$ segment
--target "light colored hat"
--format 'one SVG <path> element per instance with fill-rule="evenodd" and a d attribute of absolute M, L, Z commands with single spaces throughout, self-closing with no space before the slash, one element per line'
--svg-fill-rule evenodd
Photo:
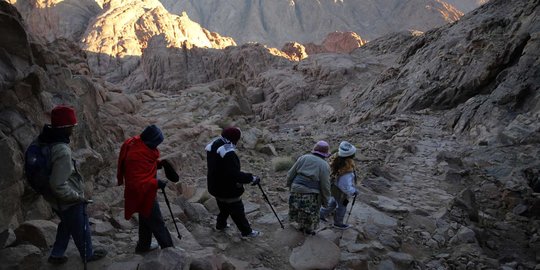
<path fill-rule="evenodd" d="M 329 144 L 325 141 L 318 141 L 315 145 L 312 151 L 312 153 L 321 155 L 321 156 L 325 157 L 325 158 L 330 156 L 329 149 Z"/>
<path fill-rule="evenodd" d="M 340 157 L 348 157 L 353 155 L 356 153 L 356 149 L 353 145 L 346 141 L 342 141 L 339 146 L 338 155 Z"/>

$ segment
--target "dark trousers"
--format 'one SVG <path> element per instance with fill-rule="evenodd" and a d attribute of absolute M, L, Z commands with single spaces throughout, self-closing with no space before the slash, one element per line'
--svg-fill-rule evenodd
<path fill-rule="evenodd" d="M 149 249 L 151 244 L 152 234 L 155 238 L 162 249 L 173 246 L 173 242 L 170 233 L 166 227 L 157 201 L 154 201 L 154 204 L 151 213 L 149 217 L 144 217 L 139 214 L 139 237 L 137 245 L 136 250 L 144 251 Z"/>
<path fill-rule="evenodd" d="M 60 218 L 60 223 L 58 224 L 56 237 L 50 256 L 55 257 L 63 257 L 69 243 L 70 237 L 72 237 L 83 261 L 86 251 L 86 258 L 90 258 L 93 254 L 93 250 L 92 246 L 91 237 L 88 220 L 88 216 L 86 214 L 86 204 L 81 203 L 74 205 L 63 211 L 55 211 Z"/>
<path fill-rule="evenodd" d="M 217 217 L 217 221 L 216 226 L 217 229 L 222 229 L 226 227 L 228 217 L 230 216 L 243 236 L 250 234 L 252 230 L 248 221 L 246 217 L 243 203 L 241 200 L 234 202 L 230 203 L 217 200 L 217 204 L 219 208 L 220 212 Z"/>

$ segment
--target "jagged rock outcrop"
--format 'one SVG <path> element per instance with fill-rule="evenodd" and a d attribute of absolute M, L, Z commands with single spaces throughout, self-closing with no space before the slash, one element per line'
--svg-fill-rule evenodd
<path fill-rule="evenodd" d="M 274 51 L 259 44 L 247 44 L 236 47 L 229 47 L 223 50 L 211 50 L 199 48 L 172 48 L 167 46 L 167 42 L 161 37 L 154 37 L 142 57 L 140 69 L 125 81 L 132 82 L 137 82 L 139 78 L 145 78 L 147 82 L 146 87 L 162 92 L 171 91 L 175 92 L 196 84 L 212 82 L 213 80 L 231 78 L 237 79 L 241 83 L 247 83 L 255 79 L 259 74 L 271 69 L 290 64 L 289 61 L 282 57 L 276 56 Z M 141 85 L 133 84 L 127 88 L 132 91 Z"/>
<path fill-rule="evenodd" d="M 329 0 L 317 1 L 295 0 L 280 1 L 264 0 L 250 1 L 236 0 L 224 2 L 217 0 L 194 1 L 160 0 L 171 13 L 180 14 L 185 11 L 195 21 L 199 22 L 203 27 L 231 37 L 240 44 L 248 42 L 258 42 L 281 48 L 286 42 L 294 42 L 305 43 L 323 40 L 327 34 L 336 31 L 354 31 L 364 38 L 370 40 L 392 32 L 414 29 L 424 31 L 436 26 L 457 20 L 462 13 L 446 3 L 438 0 L 422 1 L 387 1 L 383 2 L 374 0 L 366 1 L 337 1 Z"/>
<path fill-rule="evenodd" d="M 306 49 L 306 53 L 309 55 L 319 53 L 350 53 L 355 49 L 367 43 L 357 33 L 351 32 L 334 32 L 329 34 L 320 45 L 309 43 L 305 45 Z"/>
<path fill-rule="evenodd" d="M 286 43 L 281 50 L 282 51 L 292 60 L 295 61 L 299 61 L 303 59 L 308 57 L 305 46 L 299 43 L 295 42 L 289 42 L 291 43 Z"/>
<path fill-rule="evenodd" d="M 89 59 L 89 64 L 97 75 L 102 76 L 110 82 L 119 82 L 133 72 L 139 65 L 142 52 L 147 48 L 149 40 L 153 37 L 162 35 L 169 47 L 189 49 L 196 47 L 205 48 L 223 48 L 236 44 L 231 38 L 226 38 L 202 28 L 198 23 L 192 22 L 184 12 L 181 16 L 171 15 L 161 4 L 158 0 L 146 0 L 142 1 L 126 0 L 114 0 L 107 3 L 102 13 L 100 13 L 82 38 L 83 50 L 87 51 Z"/>
<path fill-rule="evenodd" d="M 89 24 L 102 9 L 102 1 L 89 0 L 9 0 L 18 10 L 22 16 L 29 32 L 33 34 L 35 38 L 43 38 L 49 42 L 63 38 L 78 42 L 85 32 Z"/>
<path fill-rule="evenodd" d="M 530 68 L 539 61 L 535 52 L 538 46 L 535 21 L 538 14 L 538 2 L 521 3 L 503 11 L 502 1 L 495 1 L 469 14 L 455 24 L 434 30 L 416 38 L 400 57 L 398 61 L 384 72 L 374 83 L 359 91 L 355 98 L 356 110 L 349 119 L 354 120 L 362 117 L 413 110 L 432 109 L 436 110 L 458 108 L 454 117 L 449 118 L 449 125 L 457 132 L 474 132 L 479 140 L 498 140 L 499 134 L 505 126 L 500 123 L 511 123 L 519 115 L 498 113 L 509 109 L 520 113 L 525 118 L 535 117 L 538 110 L 538 71 Z M 363 50 L 359 50 L 357 56 L 361 55 Z"/>
<path fill-rule="evenodd" d="M 466 13 L 488 2 L 490 0 L 446 0 L 444 1 L 452 5 L 462 12 Z"/>
<path fill-rule="evenodd" d="M 295 42 L 286 43 L 281 50 L 287 55 L 289 59 L 296 61 L 306 58 L 310 55 L 321 53 L 349 53 L 367 43 L 359 35 L 353 32 L 334 32 L 329 34 L 320 45 L 312 43 L 302 44 Z"/>
<path fill-rule="evenodd" d="M 88 76 L 89 70 L 84 52 L 70 41 L 60 40 L 46 46 L 41 43 L 33 43 L 22 22 L 20 14 L 8 2 L 2 1 L 0 5 L 0 30 L 3 34 L 0 44 L 1 51 L 0 76 L 0 147 L 4 154 L 0 163 L 2 168 L 2 180 L 0 186 L 0 203 L 2 210 L 0 217 L 0 231 L 16 227 L 25 220 L 49 218 L 52 213 L 46 203 L 24 184 L 23 167 L 23 154 L 25 149 L 39 132 L 44 124 L 49 122 L 48 114 L 55 105 L 64 103 L 75 107 L 79 122 L 72 140 L 74 155 L 79 161 L 81 173 L 85 176 L 89 195 L 93 194 L 93 188 L 99 177 L 99 170 L 105 165 L 104 161 L 111 157 L 113 144 L 124 138 L 122 132 L 112 120 L 102 121 L 100 116 L 111 114 L 106 110 L 99 110 L 107 101 L 109 85 L 102 80 L 94 79 Z"/>

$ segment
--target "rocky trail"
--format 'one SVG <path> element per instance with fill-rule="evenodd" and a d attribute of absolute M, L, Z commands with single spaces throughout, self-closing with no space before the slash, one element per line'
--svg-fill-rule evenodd
<path fill-rule="evenodd" d="M 240 143 L 240 157 L 246 170 L 263 176 L 263 188 L 286 228 L 281 229 L 277 220 L 257 187 L 247 187 L 245 197 L 246 211 L 253 227 L 264 232 L 260 238 L 243 240 L 234 225 L 224 232 L 213 230 L 217 208 L 214 201 L 206 192 L 203 145 L 212 136 L 201 131 L 212 130 L 201 117 L 200 126 L 188 127 L 181 124 L 185 115 L 198 118 L 193 109 L 209 103 L 204 91 L 199 92 L 201 103 L 186 104 L 185 94 L 197 101 L 197 91 L 177 95 L 168 95 L 148 92 L 138 97 L 143 101 L 138 113 L 163 126 L 168 138 L 161 152 L 165 155 L 185 149 L 186 155 L 172 155 L 182 157 L 182 164 L 192 163 L 199 166 L 181 166 L 180 171 L 184 176 L 182 183 L 171 185 L 167 190 L 173 202 L 173 212 L 177 218 L 183 238 L 175 244 L 184 250 L 180 253 L 196 259 L 188 263 L 193 267 L 200 264 L 201 269 L 211 269 L 209 265 L 225 269 L 227 264 L 236 269 L 287 269 L 328 268 L 328 265 L 337 264 L 336 269 L 464 269 L 471 266 L 489 270 L 500 262 L 479 253 L 485 245 L 496 254 L 504 254 L 508 231 L 489 224 L 488 212 L 496 211 L 489 205 L 477 203 L 475 197 L 481 202 L 486 194 L 480 192 L 488 176 L 474 168 L 465 158 L 481 158 L 487 146 L 473 145 L 455 136 L 446 127 L 443 114 L 426 111 L 414 114 L 403 114 L 349 128 L 344 132 L 330 125 L 325 132 L 318 133 L 306 123 L 273 127 L 288 132 L 272 133 L 268 140 L 278 154 L 295 158 L 309 150 L 317 139 L 325 139 L 335 146 L 342 140 L 349 140 L 358 146 L 357 164 L 361 190 L 350 216 L 351 229 L 343 231 L 332 228 L 331 223 L 322 222 L 316 236 L 304 236 L 293 228 L 287 221 L 288 192 L 284 185 L 285 171 L 274 171 L 272 161 L 274 157 L 251 144 L 252 131 L 245 132 L 245 140 Z M 115 241 L 102 237 L 108 250 L 116 250 L 117 254 L 110 257 L 111 268 L 137 264 L 141 267 L 156 261 L 167 266 L 158 251 L 142 256 L 134 256 L 132 252 L 136 236 L 136 227 L 123 232 L 113 228 L 107 232 Z M 516 227 L 512 236 L 523 240 L 534 231 L 534 225 L 516 222 L 510 219 L 497 225 L 502 228 L 512 225 Z M 534 267 L 534 254 L 523 253 L 520 257 L 508 257 L 506 264 Z M 177 235 L 165 205 L 162 201 L 161 208 L 172 234 Z M 183 131 L 192 134 L 193 141 L 178 141 Z M 474 208 L 480 217 L 469 216 Z M 228 98 L 221 98 L 218 104 L 227 103 Z"/>
<path fill-rule="evenodd" d="M 0 269 L 82 269 L 82 264 L 73 242 L 69 244 L 67 264 L 57 267 L 46 263 L 59 221 L 46 202 L 25 184 L 23 165 L 24 150 L 49 120 L 49 109 L 61 103 L 74 105 L 80 122 L 70 143 L 85 180 L 85 193 L 95 201 L 88 207 L 94 246 L 105 248 L 109 253 L 105 260 L 89 263 L 89 269 L 213 269 L 366 269 L 370 270 L 415 269 L 467 269 L 540 270 L 540 68 L 539 0 L 493 0 L 454 22 L 426 32 L 406 31 L 381 37 L 347 53 L 323 53 L 300 57 L 294 62 L 275 49 L 257 43 L 232 46 L 235 41 L 203 28 L 185 15 L 171 15 L 158 1 L 112 0 L 95 5 L 92 0 L 77 13 L 50 21 L 48 16 L 72 7 L 67 4 L 52 10 L 30 5 L 32 1 L 0 2 L 0 32 L 7 37 L 0 40 L 0 202 Z M 321 222 L 315 237 L 302 235 L 288 222 L 288 192 L 284 182 L 287 169 L 318 140 L 327 140 L 334 152 L 342 139 L 357 146 L 356 161 L 360 192 L 348 217 L 351 228 L 344 231 L 334 229 L 331 222 Z M 116 161 L 122 140 L 140 133 L 147 124 L 158 124 L 166 138 L 160 146 L 161 155 L 177 167 L 181 182 L 167 184 L 166 193 L 171 205 L 172 216 L 161 192 L 157 198 L 176 247 L 136 255 L 137 219 L 124 220 L 123 187 L 116 186 Z M 247 186 L 243 200 L 250 223 L 264 234 L 256 239 L 242 239 L 234 225 L 223 232 L 213 229 L 218 206 L 206 189 L 206 155 L 203 147 L 226 126 L 237 125 L 243 130 L 238 148 L 243 170 L 262 177 L 262 188 L 285 226 L 283 230 L 258 187 Z M 75 25 L 66 24 L 79 14 L 86 18 Z M 115 15 L 129 23 L 116 25 Z M 57 0 L 43 2 L 44 6 L 54 7 Z M 173 217 L 183 238 L 178 240 Z"/>
<path fill-rule="evenodd" d="M 242 239 L 234 225 L 223 232 L 214 229 L 217 206 L 206 190 L 204 145 L 220 128 L 197 114 L 205 110 L 204 104 L 216 104 L 225 108 L 232 101 L 224 95 L 209 103 L 206 86 L 177 94 L 167 94 L 145 91 L 123 101 L 135 106 L 133 118 L 158 124 L 163 127 L 166 139 L 161 149 L 163 157 L 171 156 L 178 167 L 182 180 L 176 184 L 170 183 L 166 189 L 182 238 L 178 240 L 176 231 L 162 194 L 157 195 L 162 212 L 177 248 L 153 251 L 146 254 L 133 254 L 137 238 L 136 220 L 123 220 L 122 187 L 115 187 L 114 166 L 102 171 L 95 181 L 99 184 L 94 192 L 95 203 L 89 207 L 95 246 L 106 248 L 110 253 L 105 260 L 89 263 L 89 269 L 162 269 L 321 269 L 470 269 L 494 269 L 498 265 L 508 265 L 508 269 L 534 269 L 535 252 L 515 253 L 524 248 L 511 243 L 513 238 L 524 244 L 532 234 L 531 244 L 538 243 L 537 224 L 513 215 L 506 218 L 496 217 L 500 205 L 493 205 L 489 197 L 499 193 L 498 186 L 488 184 L 489 174 L 509 169 L 510 164 L 519 164 L 519 156 L 514 160 L 491 158 L 491 162 L 500 161 L 493 170 L 479 170 L 473 166 L 489 155 L 504 157 L 513 152 L 505 148 L 474 145 L 452 134 L 446 127 L 443 113 L 427 112 L 394 115 L 375 121 L 340 129 L 331 123 L 324 132 L 317 133 L 309 123 L 284 124 L 275 123 L 268 128 L 282 131 L 269 133 L 265 126 L 269 123 L 256 123 L 245 133 L 238 149 L 245 170 L 263 176 L 262 186 L 285 226 L 282 230 L 258 187 L 247 187 L 244 199 L 247 215 L 254 228 L 264 233 L 260 238 Z M 345 231 L 334 229 L 331 222 L 322 222 L 315 236 L 305 236 L 293 228 L 287 221 L 288 191 L 284 185 L 285 171 L 276 171 L 272 160 L 280 156 L 296 157 L 310 150 L 315 140 L 326 139 L 334 148 L 342 140 L 348 140 L 358 146 L 357 164 L 361 191 L 348 218 L 352 228 Z M 41 256 L 40 269 L 74 269 L 82 266 L 72 242 L 68 250 L 69 262 L 61 267 L 54 267 L 46 263 L 46 255 Z M 45 233 L 34 237 L 52 244 L 55 225 L 49 221 L 37 221 L 29 226 Z M 255 145 L 251 138 L 263 137 L 273 151 Z M 187 126 L 185 118 L 200 119 L 199 124 Z M 126 126 L 127 132 L 139 132 Z M 481 252 L 487 248 L 492 254 Z"/>

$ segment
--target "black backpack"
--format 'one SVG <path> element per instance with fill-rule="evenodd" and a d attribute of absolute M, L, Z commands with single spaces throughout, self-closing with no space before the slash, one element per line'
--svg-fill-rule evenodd
<path fill-rule="evenodd" d="M 36 192 L 41 195 L 51 194 L 52 192 L 49 184 L 49 180 L 52 169 L 51 152 L 52 144 L 43 143 L 36 139 L 30 144 L 25 153 L 25 162 L 24 169 L 27 181 L 32 189 Z"/>

